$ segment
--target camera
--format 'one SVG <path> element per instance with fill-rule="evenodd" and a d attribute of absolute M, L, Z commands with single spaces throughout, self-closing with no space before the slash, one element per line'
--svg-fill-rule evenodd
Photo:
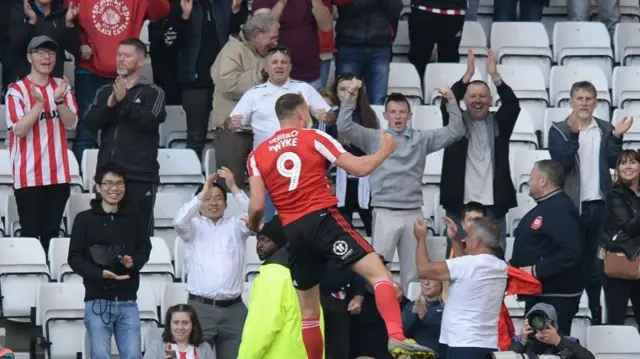
<path fill-rule="evenodd" d="M 550 320 L 546 312 L 540 310 L 536 310 L 529 313 L 527 316 L 526 320 L 528 320 L 530 327 L 536 332 L 544 330 L 548 326 L 550 325 Z"/>
<path fill-rule="evenodd" d="M 526 354 L 522 354 L 510 351 L 504 352 L 495 352 L 487 355 L 487 359 L 564 359 L 564 356 L 552 355 L 542 354 L 538 355 L 534 354 L 530 355 Z"/>

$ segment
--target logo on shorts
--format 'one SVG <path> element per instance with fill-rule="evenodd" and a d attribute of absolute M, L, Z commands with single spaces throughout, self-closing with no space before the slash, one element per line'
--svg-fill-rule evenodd
<path fill-rule="evenodd" d="M 336 255 L 340 256 L 344 256 L 349 250 L 349 248 L 346 242 L 342 240 L 337 240 L 333 245 L 333 251 Z"/>
<path fill-rule="evenodd" d="M 93 6 L 91 14 L 92 21 L 96 29 L 101 33 L 108 36 L 116 36 L 122 34 L 130 24 L 131 18 L 131 13 L 129 7 L 121 0 L 100 0 Z"/>

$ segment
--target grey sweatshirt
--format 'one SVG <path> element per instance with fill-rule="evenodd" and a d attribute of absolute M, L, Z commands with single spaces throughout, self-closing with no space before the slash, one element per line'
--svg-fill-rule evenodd
<path fill-rule="evenodd" d="M 465 129 L 460 110 L 457 104 L 447 104 L 450 121 L 448 126 L 435 130 L 424 131 L 407 128 L 407 136 L 403 134 L 395 136 L 397 143 L 397 150 L 376 170 L 369 177 L 372 198 L 371 205 L 375 207 L 381 207 L 397 209 L 411 209 L 420 208 L 423 203 L 421 184 L 427 155 L 442 149 L 461 139 L 465 133 Z M 352 121 L 352 115 L 356 105 L 354 101 L 342 101 L 337 121 L 339 135 L 368 154 L 375 153 L 380 145 L 380 130 L 366 128 Z"/>

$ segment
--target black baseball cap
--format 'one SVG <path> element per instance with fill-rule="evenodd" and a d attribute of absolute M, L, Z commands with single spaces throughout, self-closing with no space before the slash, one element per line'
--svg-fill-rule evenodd
<path fill-rule="evenodd" d="M 32 52 L 37 49 L 41 48 L 45 48 L 50 50 L 57 51 L 59 47 L 55 41 L 49 37 L 44 35 L 40 35 L 42 36 L 37 36 L 31 39 L 31 40 L 28 44 L 27 48 L 27 52 Z"/>

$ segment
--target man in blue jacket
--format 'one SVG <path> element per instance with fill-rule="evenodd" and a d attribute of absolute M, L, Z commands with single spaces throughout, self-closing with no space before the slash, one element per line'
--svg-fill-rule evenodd
<path fill-rule="evenodd" d="M 553 160 L 543 160 L 536 162 L 531 172 L 529 181 L 530 195 L 538 204 L 522 218 L 514 232 L 515 238 L 513 252 L 510 264 L 531 274 L 542 283 L 542 295 L 526 298 L 525 312 L 529 312 L 536 303 L 548 303 L 556 309 L 558 317 L 557 323 L 562 333 L 569 335 L 572 321 L 578 310 L 579 301 L 583 291 L 586 277 L 583 266 L 583 243 L 579 213 L 569 197 L 562 189 L 564 182 L 564 172 L 561 164 Z"/>
<path fill-rule="evenodd" d="M 584 250 L 587 280 L 586 288 L 592 317 L 597 324 L 601 322 L 602 312 L 600 302 L 601 287 L 596 270 L 596 254 L 604 213 L 604 198 L 613 184 L 609 170 L 615 168 L 617 158 L 622 148 L 622 136 L 631 126 L 633 118 L 625 118 L 615 126 L 594 116 L 597 103 L 597 93 L 594 85 L 586 81 L 573 83 L 570 93 L 570 105 L 573 111 L 569 117 L 563 121 L 553 123 L 549 133 L 549 151 L 552 159 L 558 161 L 562 166 L 566 175 L 564 191 L 570 197 L 580 214 L 581 228 L 584 240 Z"/>

